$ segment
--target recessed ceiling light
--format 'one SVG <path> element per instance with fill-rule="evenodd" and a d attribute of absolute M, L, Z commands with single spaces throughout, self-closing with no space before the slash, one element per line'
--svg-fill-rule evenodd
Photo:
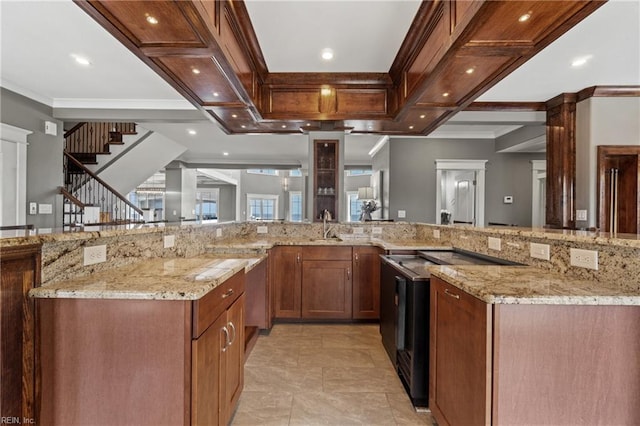
<path fill-rule="evenodd" d="M 591 55 L 587 55 L 589 56 L 585 56 L 577 58 L 576 58 L 571 62 L 571 66 L 574 67 L 579 67 L 583 66 L 587 63 L 590 58 L 591 60 Z"/>
<path fill-rule="evenodd" d="M 518 19 L 519 22 L 524 22 L 528 21 L 531 17 L 531 11 L 520 16 Z"/>
<path fill-rule="evenodd" d="M 213 92 L 213 96 L 216 97 L 220 96 L 219 95 L 219 93 L 217 92 Z"/>
<path fill-rule="evenodd" d="M 427 116 L 424 114 L 423 114 L 419 116 L 421 117 L 419 118 L 423 119 Z"/>
<path fill-rule="evenodd" d="M 306 125 L 308 128 L 311 124 L 310 123 L 306 123 Z"/>
<path fill-rule="evenodd" d="M 333 59 L 334 55 L 334 54 L 333 50 L 329 48 L 326 48 L 322 50 L 321 55 L 322 59 L 326 60 L 330 60 Z"/>
<path fill-rule="evenodd" d="M 447 97 L 450 95 L 448 94 L 450 93 L 446 92 L 442 94 L 443 97 Z"/>
<path fill-rule="evenodd" d="M 473 73 L 475 69 L 472 67 L 473 68 L 469 68 L 465 71 L 467 74 L 471 74 Z"/>
<path fill-rule="evenodd" d="M 200 70 L 196 68 L 193 68 L 192 71 L 194 74 L 200 74 Z"/>
<path fill-rule="evenodd" d="M 284 128 L 288 127 L 284 124 L 280 127 Z"/>
<path fill-rule="evenodd" d="M 223 152 L 223 154 L 222 152 L 223 156 L 228 156 L 229 154 L 229 152 Z"/>
<path fill-rule="evenodd" d="M 231 118 L 232 117 L 233 118 L 237 118 L 237 114 L 232 114 Z"/>
<path fill-rule="evenodd" d="M 410 124 L 409 129 L 413 129 L 414 127 L 415 126 L 411 125 Z"/>
<path fill-rule="evenodd" d="M 247 127 L 245 125 L 241 125 L 241 129 L 242 127 L 243 129 Z"/>
<path fill-rule="evenodd" d="M 85 57 L 73 54 L 71 56 L 74 58 L 77 63 L 84 66 L 88 66 L 91 65 L 91 62 Z"/>
<path fill-rule="evenodd" d="M 147 15 L 146 19 L 148 23 L 154 25 L 158 24 L 159 21 L 154 17 L 150 15 Z"/>
<path fill-rule="evenodd" d="M 195 135 L 198 133 L 195 130 L 191 129 L 189 129 L 188 132 L 190 135 Z"/>

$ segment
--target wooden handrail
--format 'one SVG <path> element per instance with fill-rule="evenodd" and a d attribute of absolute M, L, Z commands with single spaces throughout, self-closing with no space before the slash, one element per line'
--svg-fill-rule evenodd
<path fill-rule="evenodd" d="M 78 130 L 87 123 L 85 122 L 80 122 L 71 128 L 71 129 L 64 133 L 64 137 L 65 139 Z"/>
<path fill-rule="evenodd" d="M 69 161 L 82 170 L 88 175 L 102 185 L 111 192 L 124 203 L 130 207 L 142 216 L 143 216 L 143 211 L 132 203 L 121 194 L 114 189 L 90 170 L 83 164 L 76 159 L 69 153 L 64 149 L 64 155 L 67 159 Z"/>
<path fill-rule="evenodd" d="M 87 205 L 83 203 L 82 202 L 63 187 L 59 187 L 59 192 L 75 205 L 81 208 L 83 208 Z"/>

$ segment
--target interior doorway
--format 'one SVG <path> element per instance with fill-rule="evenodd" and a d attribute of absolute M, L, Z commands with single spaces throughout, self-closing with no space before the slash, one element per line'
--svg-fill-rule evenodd
<path fill-rule="evenodd" d="M 639 212 L 640 204 L 640 146 L 598 146 L 598 184 L 599 193 L 598 202 L 599 229 L 605 232 L 637 233 L 640 228 L 640 216 Z"/>
<path fill-rule="evenodd" d="M 436 194 L 436 224 L 443 224 L 443 211 L 450 213 L 451 222 L 476 226 L 484 226 L 485 173 L 485 167 L 487 160 L 436 160 L 436 171 L 437 175 L 436 182 L 437 187 Z"/>

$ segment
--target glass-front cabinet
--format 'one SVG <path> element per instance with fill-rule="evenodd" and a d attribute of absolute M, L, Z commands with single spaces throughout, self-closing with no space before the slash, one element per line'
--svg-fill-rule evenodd
<path fill-rule="evenodd" d="M 338 140 L 314 140 L 314 176 L 312 189 L 314 201 L 314 221 L 322 221 L 324 210 L 328 212 L 328 219 L 338 221 L 338 203 L 340 191 L 339 187 L 338 160 Z"/>

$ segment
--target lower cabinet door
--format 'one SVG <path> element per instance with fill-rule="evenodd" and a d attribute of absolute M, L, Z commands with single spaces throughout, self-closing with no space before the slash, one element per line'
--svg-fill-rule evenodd
<path fill-rule="evenodd" d="M 222 357 L 223 361 L 221 365 L 220 377 L 224 378 L 223 390 L 220 394 L 222 400 L 220 401 L 221 409 L 221 420 L 220 424 L 228 424 L 236 407 L 243 388 L 244 378 L 244 347 L 245 343 L 244 332 L 244 303 L 245 295 L 243 294 L 228 309 L 226 315 L 226 326 L 229 333 L 229 341 Z"/>
<path fill-rule="evenodd" d="M 223 313 L 198 339 L 192 341 L 192 377 L 191 424 L 200 426 L 221 424 L 220 419 L 220 400 L 221 384 L 220 376 L 222 355 L 226 349 L 228 334 L 225 330 L 227 316 Z"/>
<path fill-rule="evenodd" d="M 317 261 L 303 261 L 302 282 L 302 318 L 352 319 L 352 280 L 351 261 Z"/>

